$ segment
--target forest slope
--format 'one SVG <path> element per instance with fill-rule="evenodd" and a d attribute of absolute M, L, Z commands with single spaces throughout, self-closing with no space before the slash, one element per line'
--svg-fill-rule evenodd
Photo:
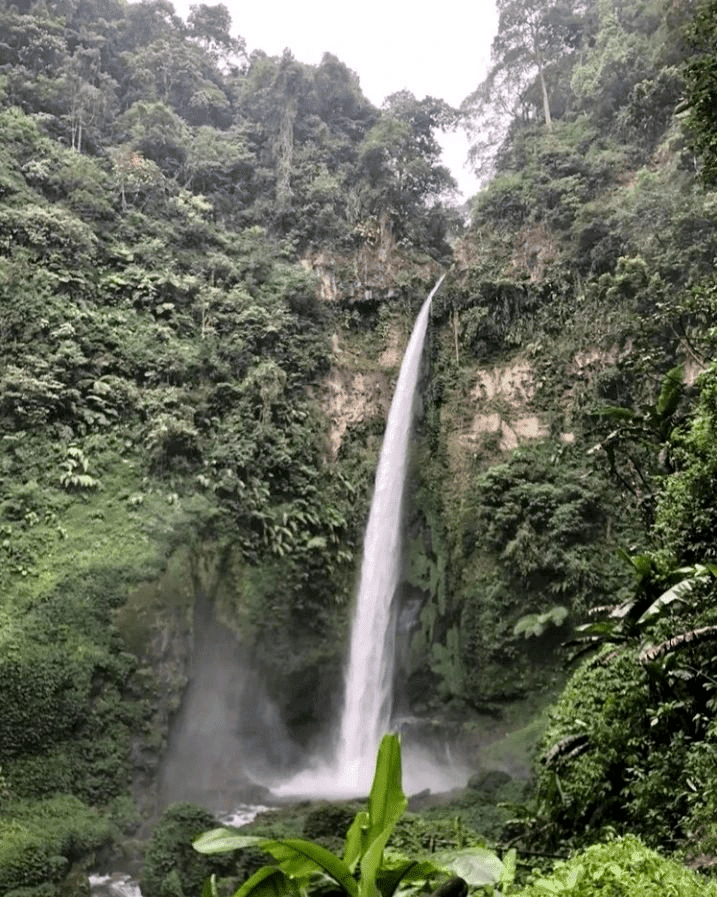
<path fill-rule="evenodd" d="M 154 812 L 157 765 L 189 674 L 196 597 L 207 597 L 255 656 L 295 728 L 310 731 L 331 706 L 292 699 L 311 694 L 320 668 L 336 668 L 374 456 L 361 450 L 331 462 L 321 393 L 332 359 L 332 335 L 341 320 L 352 318 L 353 298 L 388 294 L 409 302 L 442 253 L 451 216 L 440 199 L 452 180 L 438 162 L 434 130 L 451 112 L 441 101 L 398 95 L 381 111 L 363 98 L 355 75 L 329 54 L 317 68 L 257 53 L 247 60 L 223 7 L 201 7 L 186 26 L 163 1 L 132 5 L 2 6 L 0 55 L 0 285 L 2 353 L 0 364 L 0 413 L 3 428 L 0 638 L 3 894 L 20 887 L 59 888 L 69 866 L 122 832 L 135 832 L 144 813 Z M 338 261 L 342 303 L 320 302 L 312 264 L 319 249 Z"/>
<path fill-rule="evenodd" d="M 713 432 L 716 211 L 714 186 L 715 4 L 609 3 L 519 3 L 499 2 L 500 27 L 489 77 L 464 104 L 482 136 L 507 125 L 489 185 L 474 200 L 471 232 L 456 246 L 456 289 L 443 305 L 444 343 L 434 354 L 436 413 L 428 430 L 433 457 L 442 443 L 446 461 L 432 469 L 443 503 L 431 513 L 443 522 L 449 552 L 453 607 L 444 614 L 445 648 L 435 659 L 453 668 L 452 690 L 475 702 L 501 680 L 501 659 L 514 655 L 528 682 L 569 621 L 580 624 L 571 652 L 584 658 L 555 706 L 539 755 L 537 796 L 526 829 L 511 836 L 543 849 L 596 840 L 612 831 L 633 831 L 654 845 L 699 856 L 697 864 L 711 865 L 715 838 L 711 814 L 715 610 Z M 496 452 L 510 435 L 511 410 L 484 372 L 488 358 L 518 378 L 522 416 L 534 414 L 547 437 L 527 442 L 501 464 Z M 461 435 L 454 443 L 439 434 L 450 419 Z M 466 403 L 481 394 L 482 405 L 466 415 Z M 513 117 L 498 115 L 513 103 Z"/>

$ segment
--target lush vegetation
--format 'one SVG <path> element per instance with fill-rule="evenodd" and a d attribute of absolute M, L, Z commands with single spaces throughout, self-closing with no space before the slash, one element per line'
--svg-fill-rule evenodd
<path fill-rule="evenodd" d="M 101 810 L 114 833 L 132 834 L 153 805 L 157 763 L 189 672 L 195 596 L 200 592 L 212 599 L 218 615 L 244 638 L 291 724 L 308 733 L 331 711 L 330 703 L 304 701 L 322 665 L 337 666 L 375 452 L 358 442 L 331 460 L 319 386 L 332 361 L 332 334 L 351 318 L 350 292 L 392 288 L 409 307 L 423 279 L 410 266 L 444 256 L 453 216 L 444 203 L 453 181 L 440 163 L 435 131 L 453 118 L 445 102 L 400 93 L 378 110 L 362 96 L 356 76 L 330 54 L 316 67 L 258 52 L 247 58 L 224 6 L 197 6 L 185 25 L 165 0 L 141 3 L 3 4 L 0 10 L 0 294 L 1 314 L 0 409 L 4 445 L 0 465 L 0 760 L 3 776 L 2 820 L 14 820 L 32 800 L 68 794 Z M 16 856 L 3 886 L 56 891 L 77 850 L 51 847 L 69 863 L 24 870 Z M 345 304 L 320 303 L 312 262 L 320 251 L 335 258 Z"/>
<path fill-rule="evenodd" d="M 526 887 L 515 892 L 516 897 L 542 897 L 546 895 L 564 895 L 568 897 L 591 897 L 595 894 L 604 894 L 613 897 L 649 897 L 672 893 L 687 897 L 707 896 L 715 892 L 715 882 L 708 883 L 696 874 L 648 849 L 632 836 L 627 837 L 592 846 L 568 861 L 557 864 L 551 875 L 536 874 Z"/>
<path fill-rule="evenodd" d="M 434 306 L 422 413 L 416 441 L 402 597 L 417 610 L 401 660 L 408 710 L 472 723 L 476 709 L 500 713 L 513 699 L 560 693 L 539 746 L 534 799 L 494 838 L 537 853 L 603 841 L 553 872 L 537 872 L 524 893 L 585 893 L 597 882 L 610 894 L 646 893 L 659 875 L 687 895 L 697 880 L 652 854 L 643 843 L 709 868 L 717 845 L 715 727 L 717 383 L 716 349 L 715 3 L 499 0 L 500 25 L 489 74 L 457 112 L 439 99 L 398 92 L 378 110 L 363 97 L 356 75 L 328 53 L 318 66 L 246 51 L 224 6 L 199 5 L 184 24 L 166 1 L 81 3 L 18 3 L 0 8 L 0 425 L 0 810 L 2 890 L 26 897 L 56 897 L 113 840 L 137 833 L 153 805 L 157 766 L 189 672 L 195 598 L 201 594 L 243 641 L 292 735 L 305 743 L 331 716 L 352 587 L 390 379 L 418 301 L 443 261 L 455 263 Z M 148 895 L 189 893 L 214 868 L 188 850 L 188 840 L 212 822 L 197 809 L 179 805 L 164 819 L 144 869 Z M 450 202 L 451 178 L 440 162 L 436 132 L 460 121 L 475 134 L 474 159 L 487 175 L 465 232 Z M 328 384 L 366 406 L 353 417 L 328 403 Z M 396 845 L 419 837 L 404 819 L 392 830 Z"/>
<path fill-rule="evenodd" d="M 472 232 L 455 249 L 461 268 L 435 315 L 444 324 L 443 339 L 434 343 L 433 409 L 422 425 L 430 453 L 414 503 L 424 524 L 440 519 L 438 549 L 448 558 L 445 594 L 434 588 L 423 619 L 443 642 L 444 652 L 433 649 L 433 676 L 451 663 L 446 695 L 473 706 L 555 676 L 545 657 L 558 641 L 570 641 L 566 655 L 577 665 L 552 712 L 538 752 L 536 795 L 521 824 L 516 818 L 505 833 L 512 843 L 548 852 L 633 832 L 652 846 L 691 857 L 697 867 L 711 867 L 715 841 L 712 818 L 715 602 L 714 445 L 715 197 L 713 190 L 715 6 L 653 3 L 537 4 L 499 2 L 501 25 L 488 78 L 463 106 L 479 135 L 501 134 L 490 159 L 484 143 L 475 144 L 475 159 L 491 162 L 493 177 L 473 202 Z M 531 886 L 529 893 L 589 893 L 587 863 L 580 857 L 559 876 Z M 534 439 L 504 456 L 519 428 L 535 414 Z M 500 661 L 511 657 L 509 676 Z M 624 893 L 616 882 L 606 892 Z M 467 413 L 466 402 L 483 403 Z"/>

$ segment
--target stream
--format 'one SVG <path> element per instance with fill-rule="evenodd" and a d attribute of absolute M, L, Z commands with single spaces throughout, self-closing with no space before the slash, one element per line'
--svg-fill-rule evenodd
<path fill-rule="evenodd" d="M 92 897 L 142 897 L 138 882 L 128 874 L 121 872 L 115 872 L 108 874 L 91 874 L 89 878 Z M 241 804 L 229 814 L 223 814 L 218 817 L 219 822 L 223 825 L 239 827 L 250 822 L 260 813 L 270 808 L 262 805 L 247 805 Z"/>

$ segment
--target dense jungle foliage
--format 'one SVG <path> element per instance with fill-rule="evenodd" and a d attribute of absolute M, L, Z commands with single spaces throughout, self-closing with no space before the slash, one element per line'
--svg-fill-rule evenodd
<path fill-rule="evenodd" d="M 717 375 L 714 360 L 717 301 L 717 7 L 714 0 L 498 0 L 500 23 L 489 74 L 458 111 L 436 98 L 396 93 L 378 110 L 363 97 L 357 75 L 328 53 L 318 67 L 245 49 L 224 6 L 198 5 L 184 23 L 166 0 L 139 2 L 0 3 L 0 424 L 0 892 L 15 897 L 66 897 L 109 846 L 138 833 L 155 807 L 157 769 L 189 672 L 196 598 L 208 598 L 256 664 L 291 734 L 305 743 L 330 715 L 385 407 L 377 400 L 331 445 L 327 382 L 366 376 L 388 385 L 397 371 L 383 351 L 402 346 L 419 303 L 441 265 L 453 267 L 434 305 L 411 491 L 402 600 L 417 611 L 401 653 L 402 700 L 409 711 L 475 726 L 475 710 L 499 712 L 513 699 L 559 694 L 538 748 L 535 796 L 494 839 L 522 850 L 555 852 L 629 834 L 585 853 L 527 893 L 584 893 L 606 863 L 681 878 L 630 836 L 708 870 L 717 852 L 715 738 Z M 487 176 L 464 231 L 435 134 L 460 122 L 474 133 L 474 160 Z M 202 812 L 179 807 L 169 838 L 182 855 Z M 189 895 L 209 867 L 172 878 L 172 893 Z M 611 893 L 637 894 L 637 877 L 619 872 Z"/>

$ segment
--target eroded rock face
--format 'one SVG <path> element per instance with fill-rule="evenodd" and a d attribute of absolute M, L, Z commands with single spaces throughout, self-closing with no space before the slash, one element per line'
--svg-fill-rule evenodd
<path fill-rule="evenodd" d="M 334 334 L 332 349 L 334 364 L 320 387 L 320 401 L 328 421 L 327 438 L 330 458 L 335 460 L 347 430 L 370 420 L 387 418 L 393 394 L 395 377 L 400 367 L 408 338 L 404 328 L 397 323 L 386 328 L 381 335 L 377 361 L 361 370 L 356 368 L 353 356 L 344 349 L 339 334 Z"/>
<path fill-rule="evenodd" d="M 559 255 L 559 249 L 558 244 L 548 228 L 543 223 L 534 223 L 518 232 L 515 239 L 512 263 L 517 272 L 523 272 L 527 274 L 532 282 L 537 283 L 543 279 L 546 269 Z"/>
<path fill-rule="evenodd" d="M 330 458 L 336 458 L 346 431 L 351 427 L 378 416 L 386 416 L 390 405 L 391 394 L 388 379 L 382 372 L 370 372 L 362 373 L 334 367 L 322 385 L 322 406 L 328 418 L 329 426 L 327 435 Z"/>
<path fill-rule="evenodd" d="M 414 276 L 422 276 L 428 281 L 438 277 L 439 265 L 427 255 L 423 261 L 418 261 L 414 254 L 407 254 L 405 249 L 395 239 L 387 216 L 383 214 L 363 221 L 355 230 L 355 237 L 360 241 L 355 251 L 344 253 L 324 250 L 307 253 L 301 261 L 303 267 L 315 275 L 317 282 L 317 296 L 321 301 L 334 302 L 342 298 L 368 298 L 374 295 L 386 295 L 397 289 L 402 278 L 408 271 Z"/>
<path fill-rule="evenodd" d="M 510 451 L 526 440 L 542 438 L 548 435 L 548 425 L 531 407 L 536 387 L 534 375 L 528 360 L 518 359 L 511 363 L 490 368 L 480 368 L 476 371 L 475 384 L 470 393 L 470 401 L 474 411 L 467 425 L 458 435 L 459 448 L 472 451 L 488 436 L 493 436 L 497 443 L 496 448 L 502 452 Z"/>

